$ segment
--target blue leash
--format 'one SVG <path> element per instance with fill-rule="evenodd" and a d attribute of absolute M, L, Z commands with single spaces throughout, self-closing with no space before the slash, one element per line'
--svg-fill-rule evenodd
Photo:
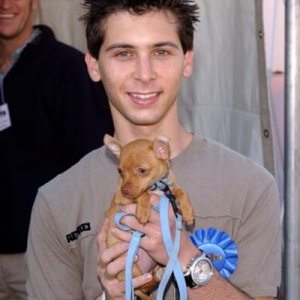
<path fill-rule="evenodd" d="M 167 197 L 164 195 L 160 195 L 160 204 L 152 209 L 160 212 L 160 221 L 164 244 L 168 254 L 169 258 L 166 268 L 158 289 L 157 298 L 159 300 L 163 299 L 164 292 L 173 272 L 174 274 L 180 294 L 180 300 L 187 300 L 187 293 L 185 281 L 181 267 L 178 258 L 178 254 L 180 246 L 180 232 L 182 229 L 182 216 L 176 212 L 175 213 L 174 204 L 172 203 L 176 218 L 176 231 L 174 243 L 173 243 L 170 231 L 169 218 L 168 219 L 169 202 L 173 200 L 174 202 L 174 198 L 170 199 L 169 193 L 166 193 Z M 135 257 L 137 253 L 143 233 L 136 231 L 134 231 L 132 237 L 127 255 L 125 273 L 125 283 L 126 287 L 125 296 L 126 300 L 135 300 L 132 273 L 132 269 Z M 121 230 L 130 231 L 129 227 L 125 226 L 120 223 L 121 218 L 127 215 L 135 216 L 135 215 L 123 212 L 115 215 L 115 223 Z"/>
<path fill-rule="evenodd" d="M 132 238 L 130 242 L 126 260 L 125 275 L 125 283 L 126 287 L 125 294 L 125 299 L 128 300 L 133 300 L 135 299 L 133 282 L 132 275 L 132 270 L 134 262 L 135 257 L 137 253 L 141 240 L 141 239 L 144 235 L 144 234 L 138 231 L 134 231 L 132 235 Z M 135 218 L 135 215 L 124 212 L 121 212 L 115 215 L 115 223 L 120 229 L 124 231 L 128 231 L 131 230 L 129 227 L 121 224 L 120 221 L 124 216 L 134 216 Z"/>
<path fill-rule="evenodd" d="M 179 291 L 180 296 L 180 300 L 187 300 L 187 292 L 186 285 L 182 269 L 180 263 L 178 259 L 178 255 L 180 247 L 180 233 L 182 229 L 182 219 L 181 215 L 177 213 L 174 216 L 176 220 L 176 232 L 175 236 L 174 245 L 173 243 L 171 235 L 168 215 L 169 207 L 169 200 L 164 194 L 160 198 L 159 208 L 160 212 L 160 218 L 161 228 L 164 244 L 168 254 L 169 258 L 166 268 L 158 289 L 157 298 L 158 300 L 162 300 L 167 285 L 173 272 L 175 277 Z"/>

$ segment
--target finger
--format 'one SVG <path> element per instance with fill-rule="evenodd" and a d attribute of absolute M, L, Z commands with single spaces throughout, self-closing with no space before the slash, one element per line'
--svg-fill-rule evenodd
<path fill-rule="evenodd" d="M 99 247 L 99 250 L 102 250 L 101 246 L 105 248 L 106 248 L 106 237 L 109 226 L 109 223 L 107 218 L 105 218 L 104 222 L 101 227 L 97 237 L 97 243 Z"/>
<path fill-rule="evenodd" d="M 106 299 L 115 299 L 115 300 L 119 299 L 121 300 L 125 298 L 125 284 L 124 280 L 123 282 L 118 281 L 118 279 L 112 279 L 114 280 L 103 278 L 103 282 L 102 282 L 104 290 L 105 290 Z"/>
<path fill-rule="evenodd" d="M 115 260 L 109 264 L 107 265 L 106 272 L 107 275 L 106 276 L 110 278 L 115 278 L 120 272 L 125 270 L 126 266 L 127 255 L 123 255 Z M 137 256 L 136 256 L 134 261 L 136 262 L 137 260 Z"/>
<path fill-rule="evenodd" d="M 105 220 L 101 227 L 97 237 L 97 243 L 99 251 L 99 255 L 98 256 L 97 261 L 99 261 L 99 257 L 100 253 L 102 253 L 107 247 L 106 241 L 107 233 L 109 227 L 109 223 L 107 218 L 105 218 Z"/>
<path fill-rule="evenodd" d="M 134 278 L 133 280 L 133 284 L 135 288 L 138 288 L 147 283 L 151 281 L 152 279 L 152 275 L 150 273 L 146 273 L 142 275 Z"/>
<path fill-rule="evenodd" d="M 150 202 L 151 206 L 154 206 L 158 205 L 159 201 L 160 201 L 160 197 L 156 194 L 154 193 L 150 193 Z"/>
<path fill-rule="evenodd" d="M 149 270 L 151 270 L 155 267 L 156 263 L 143 248 L 139 247 L 137 255 L 137 264 L 139 268 L 143 274 L 149 272 Z"/>
<path fill-rule="evenodd" d="M 130 214 L 135 214 L 136 212 L 136 206 L 138 206 L 134 203 L 126 205 L 117 205 L 117 207 L 118 211 L 123 212 L 132 213 Z"/>
<path fill-rule="evenodd" d="M 159 211 L 157 211 L 152 209 L 150 215 L 149 220 L 147 220 L 151 223 L 154 223 L 159 225 L 160 223 L 160 215 Z"/>
<path fill-rule="evenodd" d="M 110 263 L 118 257 L 125 253 L 128 249 L 128 243 L 122 242 L 118 243 L 117 243 L 108 249 L 104 250 L 101 254 L 100 252 L 100 257 L 99 264 L 103 267 L 107 266 Z"/>
<path fill-rule="evenodd" d="M 111 231 L 112 235 L 118 239 L 125 242 L 130 243 L 130 242 L 132 238 L 132 233 L 129 231 L 124 231 L 120 229 L 116 228 L 112 228 Z"/>
<path fill-rule="evenodd" d="M 145 234 L 146 235 L 151 235 L 152 232 L 155 231 L 159 230 L 160 224 L 160 218 L 159 213 L 153 210 L 151 210 L 149 221 L 147 224 L 141 224 L 136 217 L 132 216 L 133 215 L 124 216 L 120 219 L 120 223 L 128 227 L 133 231 L 138 231 Z M 118 228 L 112 228 L 111 231 L 112 235 L 124 241 L 128 242 L 132 239 L 132 235 L 131 231 L 124 231 Z"/>
<path fill-rule="evenodd" d="M 141 224 L 135 216 L 131 215 L 125 215 L 120 219 L 120 223 L 128 227 L 134 231 L 139 231 L 145 233 L 144 231 L 145 229 L 145 225 Z M 128 207 L 126 206 L 124 209 L 125 209 Z"/>

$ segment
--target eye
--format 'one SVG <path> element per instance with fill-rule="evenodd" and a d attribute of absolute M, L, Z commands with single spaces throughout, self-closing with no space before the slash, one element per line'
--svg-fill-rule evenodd
<path fill-rule="evenodd" d="M 129 52 L 125 51 L 123 51 L 119 53 L 118 52 L 117 56 L 125 57 L 129 56 Z"/>
<path fill-rule="evenodd" d="M 161 49 L 159 50 L 157 50 L 156 53 L 157 56 L 166 56 L 170 53 L 168 51 Z"/>
<path fill-rule="evenodd" d="M 139 174 L 145 174 L 147 171 L 147 169 L 140 167 L 141 168 L 137 168 L 139 169 L 137 170 Z"/>
<path fill-rule="evenodd" d="M 117 53 L 116 52 L 116 57 L 122 60 L 126 60 L 132 58 L 133 56 L 133 54 L 131 52 L 127 51 L 121 51 Z"/>
<path fill-rule="evenodd" d="M 120 176 L 122 176 L 122 174 L 123 174 L 121 169 L 119 168 L 117 169 Z"/>

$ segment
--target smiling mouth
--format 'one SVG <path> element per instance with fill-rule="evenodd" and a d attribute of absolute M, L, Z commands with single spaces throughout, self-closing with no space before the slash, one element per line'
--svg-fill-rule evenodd
<path fill-rule="evenodd" d="M 130 93 L 131 96 L 139 99 L 145 100 L 150 99 L 154 97 L 156 97 L 160 94 L 157 92 L 155 93 L 142 94 L 138 93 Z"/>
<path fill-rule="evenodd" d="M 10 19 L 14 17 L 14 14 L 0 14 L 0 18 L 5 19 Z"/>

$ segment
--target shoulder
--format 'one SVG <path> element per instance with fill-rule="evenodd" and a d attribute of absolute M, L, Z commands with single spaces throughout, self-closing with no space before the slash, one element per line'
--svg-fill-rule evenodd
<path fill-rule="evenodd" d="M 38 29 L 42 32 L 37 39 L 35 44 L 39 50 L 43 49 L 42 54 L 46 55 L 50 61 L 53 60 L 58 64 L 62 64 L 63 66 L 68 65 L 72 68 L 80 66 L 86 68 L 84 60 L 84 54 L 78 50 L 57 40 L 54 35 L 53 31 L 48 27 L 44 25 L 39 25 L 34 27 Z"/>
<path fill-rule="evenodd" d="M 262 176 L 268 181 L 274 181 L 274 177 L 262 166 L 251 159 L 217 142 L 204 137 L 195 136 L 192 142 L 186 151 L 176 159 L 175 165 L 179 164 L 186 165 L 190 168 L 193 163 L 199 172 L 206 173 L 207 175 L 217 173 L 215 175 L 225 173 L 229 176 L 238 177 L 240 176 L 250 178 L 254 176 Z"/>
<path fill-rule="evenodd" d="M 271 203 L 278 202 L 277 187 L 274 177 L 264 168 L 252 160 L 216 142 L 206 138 L 195 137 L 190 147 L 188 156 L 183 153 L 184 158 L 180 164 L 176 164 L 174 171 L 178 179 L 179 185 L 189 193 L 192 199 L 195 199 L 195 206 L 197 206 L 196 201 L 201 201 L 201 209 L 199 208 L 198 214 L 202 216 L 212 215 L 213 216 L 229 215 L 238 219 L 245 217 L 245 207 L 249 207 L 248 212 L 259 203 L 263 206 L 263 202 L 267 201 Z"/>
<path fill-rule="evenodd" d="M 82 191 L 85 187 L 89 181 L 93 181 L 95 177 L 101 175 L 106 168 L 111 168 L 111 162 L 107 158 L 105 154 L 105 149 L 106 148 L 102 147 L 98 149 L 91 152 L 85 156 L 77 163 L 66 171 L 60 174 L 39 189 L 40 192 L 48 199 L 52 199 L 62 195 L 75 194 Z"/>
<path fill-rule="evenodd" d="M 37 202 L 40 201 L 46 202 L 53 216 L 60 216 L 62 212 L 67 212 L 71 209 L 74 211 L 80 211 L 81 207 L 91 199 L 90 194 L 97 193 L 98 188 L 105 179 L 105 174 L 110 172 L 112 169 L 112 163 L 106 158 L 104 147 L 93 151 L 85 156 L 77 163 L 66 171 L 58 175 L 53 179 L 41 187 L 38 192 Z"/>
<path fill-rule="evenodd" d="M 213 168 L 218 168 L 225 171 L 229 175 L 233 175 L 236 177 L 240 176 L 252 178 L 254 176 L 258 176 L 264 178 L 268 182 L 274 182 L 274 177 L 264 167 L 260 165 L 250 158 L 243 155 L 215 141 L 213 141 L 207 138 L 202 138 L 202 142 L 198 137 L 198 145 L 199 153 L 205 157 L 207 161 L 209 166 Z"/>
<path fill-rule="evenodd" d="M 278 201 L 277 186 L 274 176 L 265 168 L 251 159 L 214 141 L 205 139 L 204 142 L 206 144 L 207 158 L 209 156 L 210 166 L 224 176 L 224 182 L 229 186 L 233 187 L 238 190 L 244 190 L 245 194 L 245 199 L 253 199 L 252 204 L 255 205 L 257 201 L 261 201 L 262 198 L 266 199 L 265 195 L 271 193 L 273 197 L 268 197 L 268 200 L 274 200 Z"/>
<path fill-rule="evenodd" d="M 66 44 L 56 39 L 56 38 L 51 28 L 45 25 L 36 25 L 38 26 L 34 26 L 34 28 L 40 30 L 41 34 L 40 36 L 41 38 L 37 41 L 41 41 L 49 44 L 53 46 L 53 48 L 61 49 L 61 51 L 63 51 L 72 55 L 83 56 L 84 56 L 82 52 L 73 47 Z"/>

